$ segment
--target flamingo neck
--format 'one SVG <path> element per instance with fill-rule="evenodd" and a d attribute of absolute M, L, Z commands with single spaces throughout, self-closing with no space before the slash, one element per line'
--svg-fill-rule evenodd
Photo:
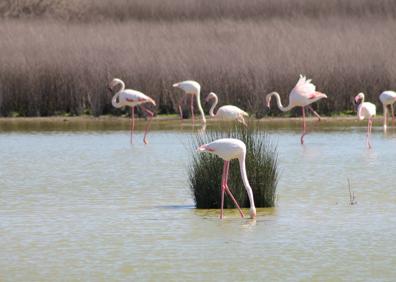
<path fill-rule="evenodd" d="M 275 92 L 268 93 L 266 97 L 267 101 L 273 96 L 275 96 L 277 103 L 278 108 L 282 111 L 284 112 L 289 111 L 292 107 L 293 109 L 293 105 L 290 104 L 286 107 L 283 106 L 281 102 L 281 99 L 279 93 Z"/>
<path fill-rule="evenodd" d="M 218 99 L 217 95 L 213 95 L 214 102 L 211 107 L 209 111 L 209 115 L 212 117 L 214 117 L 215 116 L 214 111 L 215 108 L 218 103 Z"/>
<path fill-rule="evenodd" d="M 120 103 L 119 98 L 117 103 L 117 99 L 121 93 L 125 90 L 125 83 L 121 80 L 117 80 L 118 83 L 116 84 L 121 84 L 121 87 L 119 91 L 113 96 L 112 101 L 112 105 L 116 108 L 121 108 L 123 105 Z"/>
<path fill-rule="evenodd" d="M 253 192 L 248 180 L 246 170 L 246 166 L 245 162 L 246 156 L 246 151 L 239 159 L 241 176 L 246 190 L 247 192 L 250 204 L 250 214 L 251 218 L 254 218 L 256 215 L 256 210 L 254 201 Z"/>
<path fill-rule="evenodd" d="M 196 94 L 197 104 L 197 105 L 201 115 L 202 121 L 205 125 L 206 124 L 206 120 L 205 115 L 203 109 L 201 105 L 200 98 L 200 90 L 199 88 Z"/>

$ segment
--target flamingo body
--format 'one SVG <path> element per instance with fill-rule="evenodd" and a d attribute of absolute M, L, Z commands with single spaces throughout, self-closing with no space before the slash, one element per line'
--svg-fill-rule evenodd
<path fill-rule="evenodd" d="M 388 117 L 388 106 L 390 106 L 392 115 L 392 125 L 394 125 L 395 121 L 394 110 L 393 105 L 396 101 L 396 92 L 388 90 L 389 91 L 384 91 L 380 94 L 379 98 L 382 104 L 383 104 L 384 124 L 383 125 L 385 131 L 387 129 Z"/>
<path fill-rule="evenodd" d="M 376 113 L 376 105 L 370 102 L 363 102 L 365 103 L 361 103 L 358 108 L 358 116 L 359 120 L 362 120 L 371 118 L 375 117 Z"/>
<path fill-rule="evenodd" d="M 197 105 L 201 115 L 202 122 L 205 124 L 206 120 L 204 112 L 201 105 L 200 99 L 200 95 L 201 87 L 199 83 L 195 81 L 191 80 L 188 80 L 184 81 L 173 84 L 173 88 L 174 87 L 181 89 L 185 92 L 185 94 L 181 99 L 179 103 L 179 106 L 180 116 L 182 120 L 182 110 L 181 106 L 187 96 L 190 96 L 191 102 L 191 106 L 190 104 L 191 109 L 193 124 L 194 122 L 194 111 L 193 100 L 195 96 L 197 104 Z"/>
<path fill-rule="evenodd" d="M 256 218 L 256 212 L 252 190 L 247 177 L 245 160 L 246 158 L 246 145 L 241 141 L 237 139 L 231 138 L 222 138 L 224 139 L 219 139 L 207 144 L 201 145 L 198 149 L 199 152 L 207 152 L 215 154 L 224 160 L 224 163 L 221 189 L 222 189 L 221 209 L 221 213 L 220 218 L 223 218 L 224 192 L 226 191 L 229 195 L 237 207 L 242 217 L 244 216 L 237 202 L 230 191 L 228 187 L 228 178 L 229 164 L 230 160 L 235 159 L 239 160 L 241 176 L 246 190 L 247 192 L 250 204 L 250 208 L 249 213 L 251 218 Z"/>
<path fill-rule="evenodd" d="M 150 117 L 150 118 L 146 126 L 143 140 L 146 145 L 147 143 L 146 136 L 154 114 L 143 106 L 144 103 L 150 103 L 156 105 L 155 101 L 153 99 L 139 91 L 130 89 L 125 89 L 125 83 L 121 79 L 115 78 L 110 82 L 109 87 L 111 92 L 115 86 L 119 84 L 121 85 L 121 89 L 113 96 L 112 101 L 112 105 L 116 108 L 121 108 L 127 106 L 131 107 L 131 144 L 132 142 L 132 135 L 134 127 L 134 108 L 139 105 Z"/>
<path fill-rule="evenodd" d="M 359 93 L 359 94 L 355 96 L 355 101 L 356 103 L 360 101 L 361 101 L 358 107 L 357 114 L 358 119 L 361 120 L 368 119 L 367 138 L 367 145 L 370 150 L 371 146 L 372 148 L 370 140 L 372 128 L 373 118 L 376 114 L 376 107 L 373 103 L 367 102 L 364 101 L 365 97 L 363 93 Z"/>
<path fill-rule="evenodd" d="M 286 108 L 282 105 L 279 93 L 275 92 L 272 92 L 266 95 L 266 99 L 267 107 L 270 108 L 270 103 L 272 96 L 275 96 L 277 103 L 279 109 L 284 112 L 288 111 L 295 107 L 302 107 L 303 121 L 303 132 L 301 138 L 301 144 L 305 143 L 304 142 L 303 138 L 306 134 L 305 113 L 305 107 L 308 107 L 309 111 L 310 109 L 318 119 L 320 122 L 320 116 L 314 111 L 310 105 L 311 104 L 323 98 L 327 98 L 326 94 L 316 91 L 316 87 L 311 81 L 311 79 L 308 79 L 304 76 L 300 75 L 300 77 L 294 88 L 292 90 L 289 95 L 289 104 Z"/>
<path fill-rule="evenodd" d="M 218 98 L 216 94 L 212 92 L 204 99 L 207 101 L 213 99 L 215 100 L 211 107 L 210 111 L 209 112 L 210 116 L 221 120 L 233 121 L 235 120 L 240 122 L 246 125 L 246 123 L 244 117 L 248 117 L 248 113 L 237 107 L 232 105 L 227 105 L 221 106 L 217 111 L 215 115 L 214 113 L 214 109 L 218 103 Z"/>
<path fill-rule="evenodd" d="M 120 108 L 126 106 L 133 107 L 146 103 L 151 103 L 155 106 L 155 103 L 153 99 L 139 91 L 130 89 L 126 89 L 122 91 L 121 91 L 118 96 L 115 95 L 112 100 L 112 105 L 117 108 Z M 118 97 L 118 102 L 117 100 Z"/>
<path fill-rule="evenodd" d="M 191 80 L 185 80 L 187 81 L 183 81 L 173 84 L 173 87 L 176 87 L 181 89 L 187 93 L 185 94 L 191 94 L 193 95 L 197 93 L 200 93 L 201 87 L 199 83 L 195 81 Z"/>

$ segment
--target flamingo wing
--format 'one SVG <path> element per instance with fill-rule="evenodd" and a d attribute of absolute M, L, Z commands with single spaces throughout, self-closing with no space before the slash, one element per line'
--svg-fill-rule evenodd
<path fill-rule="evenodd" d="M 155 106 L 155 101 L 151 98 L 143 93 L 139 91 L 130 89 L 126 89 L 121 93 L 120 97 L 125 103 L 129 105 L 134 106 L 144 103 L 148 102 L 154 104 Z"/>
<path fill-rule="evenodd" d="M 244 111 L 237 107 L 232 105 L 226 105 L 219 108 L 216 114 L 217 117 L 228 119 L 235 119 L 241 116 L 248 116 L 248 114 Z"/>
<path fill-rule="evenodd" d="M 376 108 L 375 104 L 369 102 L 365 102 L 361 104 L 358 109 L 358 118 L 361 120 L 368 118 L 374 117 L 376 114 Z"/>
<path fill-rule="evenodd" d="M 296 85 L 293 89 L 291 93 L 295 93 L 293 94 L 296 95 L 304 97 L 307 99 L 312 99 L 316 98 L 316 89 L 315 85 L 311 82 L 311 79 L 308 79 L 304 76 L 300 75 L 300 77 Z"/>

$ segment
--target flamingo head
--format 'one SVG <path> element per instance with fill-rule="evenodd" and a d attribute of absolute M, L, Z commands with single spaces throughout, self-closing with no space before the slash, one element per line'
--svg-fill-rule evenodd
<path fill-rule="evenodd" d="M 155 106 L 156 106 L 156 102 L 151 98 L 148 98 L 147 102 L 153 104 Z"/>
<path fill-rule="evenodd" d="M 205 144 L 200 146 L 197 148 L 198 153 L 199 152 L 214 152 L 214 149 L 209 147 L 208 144 Z"/>
<path fill-rule="evenodd" d="M 112 93 L 114 88 L 114 87 L 119 84 L 123 84 L 122 80 L 117 78 L 115 78 L 109 83 L 108 88 Z"/>
<path fill-rule="evenodd" d="M 364 98 L 364 93 L 360 92 L 359 94 L 354 97 L 355 102 L 356 104 L 360 102 L 359 101 L 363 100 Z"/>
<path fill-rule="evenodd" d="M 205 101 L 206 102 L 207 102 L 212 99 L 215 98 L 216 94 L 213 92 L 211 92 L 206 96 Z"/>
<path fill-rule="evenodd" d="M 256 217 L 256 211 L 255 207 L 251 207 L 249 210 L 249 214 L 251 219 L 255 219 Z"/>

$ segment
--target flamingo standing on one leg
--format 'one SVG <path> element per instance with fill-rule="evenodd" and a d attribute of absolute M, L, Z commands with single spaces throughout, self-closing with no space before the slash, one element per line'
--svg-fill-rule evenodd
<path fill-rule="evenodd" d="M 207 102 L 212 99 L 214 99 L 214 102 L 211 107 L 209 111 L 210 116 L 213 117 L 223 120 L 235 120 L 247 126 L 247 125 L 244 119 L 244 116 L 248 116 L 248 113 L 235 106 L 231 105 L 225 105 L 221 107 L 217 110 L 216 114 L 214 114 L 214 109 L 218 103 L 218 98 L 216 94 L 212 92 L 208 94 L 208 95 L 205 99 L 206 103 Z"/>
<path fill-rule="evenodd" d="M 182 89 L 186 93 L 182 97 L 178 105 L 180 113 L 180 118 L 182 119 L 183 118 L 182 111 L 182 104 L 188 95 L 190 95 L 190 105 L 192 117 L 192 121 L 194 125 L 194 107 L 193 102 L 194 96 L 196 97 L 197 105 L 199 110 L 201 114 L 202 121 L 205 125 L 206 124 L 206 120 L 204 112 L 201 105 L 200 98 L 200 93 L 201 87 L 199 83 L 195 81 L 189 80 L 185 80 L 187 81 L 184 81 L 173 84 L 173 87 L 176 87 Z"/>
<path fill-rule="evenodd" d="M 367 138 L 366 137 L 368 149 L 369 148 L 370 150 L 372 147 L 370 141 L 371 132 L 372 128 L 373 118 L 376 114 L 376 106 L 372 103 L 368 102 L 364 102 L 365 97 L 363 93 L 359 93 L 359 94 L 355 96 L 355 101 L 357 104 L 360 100 L 361 101 L 358 107 L 357 114 L 359 120 L 362 120 L 367 117 L 368 121 Z"/>
<path fill-rule="evenodd" d="M 250 208 L 249 213 L 251 218 L 256 218 L 256 211 L 254 202 L 253 193 L 251 188 L 247 177 L 245 161 L 246 157 L 246 148 L 245 144 L 241 141 L 237 139 L 229 138 L 225 138 L 223 139 L 219 139 L 210 143 L 202 145 L 198 149 L 199 152 L 207 152 L 215 154 L 224 160 L 221 188 L 221 211 L 220 218 L 223 219 L 224 192 L 227 192 L 230 197 L 233 201 L 238 209 L 240 213 L 241 217 L 243 217 L 243 214 L 237 202 L 229 189 L 228 184 L 229 163 L 231 159 L 237 159 L 239 160 L 241 176 L 246 190 L 247 192 L 250 204 Z"/>
<path fill-rule="evenodd" d="M 156 105 L 155 101 L 151 98 L 141 92 L 135 90 L 129 89 L 125 89 L 125 83 L 121 79 L 115 78 L 109 83 L 109 90 L 113 93 L 113 89 L 116 85 L 121 84 L 121 89 L 113 96 L 112 101 L 112 105 L 117 108 L 121 108 L 122 107 L 127 106 L 131 107 L 131 126 L 130 124 L 131 132 L 131 144 L 132 142 L 132 136 L 134 128 L 134 110 L 135 106 L 140 106 L 143 111 L 146 112 L 149 117 L 149 121 L 147 123 L 145 130 L 143 141 L 146 145 L 148 143 L 146 138 L 147 132 L 151 123 L 154 114 L 143 106 L 144 103 L 150 103 Z"/>
<path fill-rule="evenodd" d="M 389 105 L 391 109 L 392 119 L 392 126 L 394 126 L 395 122 L 394 108 L 393 105 L 396 101 L 396 92 L 394 91 L 389 91 L 389 90 L 381 93 L 379 97 L 380 100 L 383 105 L 384 124 L 383 125 L 385 131 L 386 131 L 388 122 L 388 111 L 387 106 Z"/>
<path fill-rule="evenodd" d="M 281 102 L 280 95 L 276 92 L 272 92 L 266 95 L 266 101 L 268 109 L 270 106 L 271 97 L 274 96 L 276 97 L 277 103 L 279 109 L 284 112 L 288 111 L 293 108 L 298 106 L 302 107 L 303 125 L 303 131 L 300 140 L 302 145 L 304 143 L 304 139 L 303 139 L 306 134 L 305 109 L 306 107 L 313 112 L 313 114 L 318 118 L 319 122 L 321 118 L 317 112 L 313 110 L 310 104 L 319 100 L 323 98 L 327 98 L 326 94 L 316 91 L 315 85 L 311 83 L 311 79 L 308 79 L 304 76 L 300 75 L 300 77 L 297 83 L 290 93 L 289 96 L 289 105 L 284 108 Z"/>

